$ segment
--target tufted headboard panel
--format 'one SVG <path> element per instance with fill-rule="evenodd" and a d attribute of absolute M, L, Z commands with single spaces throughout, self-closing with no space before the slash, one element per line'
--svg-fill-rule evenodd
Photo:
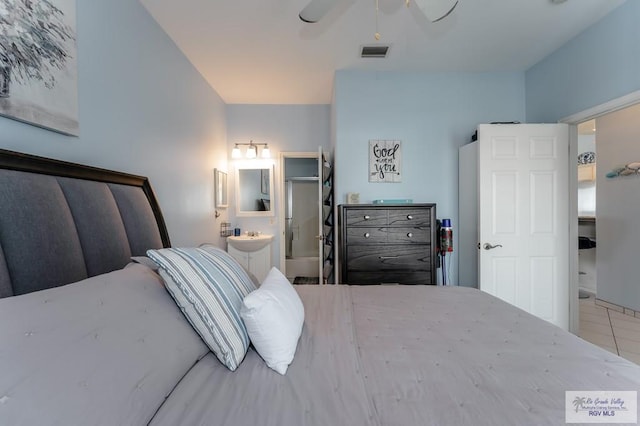
<path fill-rule="evenodd" d="M 147 178 L 8 151 L 0 149 L 0 297 L 18 295 L 66 284 L 122 268 L 130 261 L 130 256 L 143 256 L 148 248 L 170 247 L 170 242 L 164 221 Z"/>

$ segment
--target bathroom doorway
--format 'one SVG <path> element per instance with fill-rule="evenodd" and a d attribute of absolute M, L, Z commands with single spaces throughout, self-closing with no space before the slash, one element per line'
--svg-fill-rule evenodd
<path fill-rule="evenodd" d="M 322 198 L 318 159 L 318 153 L 283 153 L 282 157 L 283 195 L 284 206 L 283 210 L 284 272 L 288 279 L 294 284 L 319 284 L 321 251 L 320 237 L 321 221 L 321 203 Z"/>

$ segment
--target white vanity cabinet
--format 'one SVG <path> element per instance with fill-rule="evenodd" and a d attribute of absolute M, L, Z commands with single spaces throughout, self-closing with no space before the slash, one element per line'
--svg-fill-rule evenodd
<path fill-rule="evenodd" d="M 243 251 L 236 248 L 229 244 L 227 251 L 233 257 L 245 268 L 250 272 L 261 282 L 264 280 L 271 268 L 271 245 L 269 244 L 264 247 L 254 251 Z"/>

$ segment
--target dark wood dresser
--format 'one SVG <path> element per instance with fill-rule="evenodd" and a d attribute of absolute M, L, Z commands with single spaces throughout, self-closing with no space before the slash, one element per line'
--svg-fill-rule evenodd
<path fill-rule="evenodd" d="M 340 282 L 344 284 L 436 284 L 436 204 L 350 204 L 339 206 L 341 274 Z"/>

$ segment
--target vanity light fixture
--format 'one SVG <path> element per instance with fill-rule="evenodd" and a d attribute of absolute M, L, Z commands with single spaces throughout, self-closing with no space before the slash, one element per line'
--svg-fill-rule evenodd
<path fill-rule="evenodd" d="M 247 146 L 245 157 L 249 159 L 253 159 L 257 158 L 258 146 L 263 146 L 261 153 L 261 158 L 270 158 L 270 150 L 267 143 L 254 143 L 252 140 L 248 143 L 237 143 L 236 142 L 231 154 L 232 159 L 238 159 L 242 158 L 240 146 Z"/>

